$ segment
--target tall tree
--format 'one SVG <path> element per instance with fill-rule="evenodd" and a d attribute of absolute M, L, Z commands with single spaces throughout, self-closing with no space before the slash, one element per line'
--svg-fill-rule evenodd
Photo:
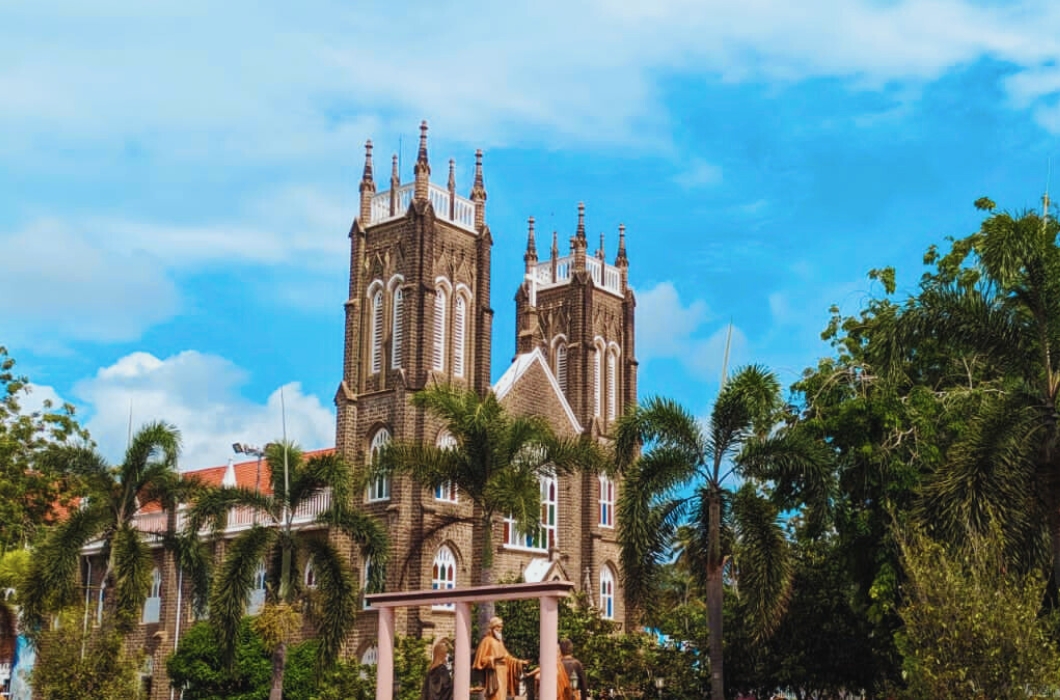
<path fill-rule="evenodd" d="M 31 395 L 32 387 L 28 378 L 15 373 L 16 362 L 0 344 L 0 552 L 29 545 L 44 525 L 55 519 L 55 506 L 64 507 L 76 490 L 62 464 L 42 459 L 43 453 L 58 445 L 89 444 L 88 434 L 77 422 L 73 405 L 67 404 L 57 407 L 45 398 L 39 410 L 26 411 L 23 405 Z"/>
<path fill-rule="evenodd" d="M 343 553 L 316 528 L 308 529 L 294 520 L 297 512 L 323 493 L 329 493 L 329 504 L 316 518 L 314 523 L 328 525 L 349 537 L 359 547 L 362 557 L 371 559 L 379 570 L 387 558 L 387 537 L 382 525 L 354 507 L 352 496 L 356 489 L 350 468 L 336 453 L 307 458 L 295 444 L 273 443 L 265 449 L 270 475 L 269 490 L 257 491 L 241 487 L 221 488 L 200 498 L 189 512 L 186 529 L 193 534 L 210 524 L 217 533 L 224 530 L 231 509 L 242 508 L 258 513 L 254 524 L 228 542 L 225 558 L 217 570 L 209 598 L 210 622 L 216 629 L 224 658 L 230 662 L 234 659 L 240 623 L 246 611 L 258 566 L 266 562 L 268 580 L 266 601 L 254 624 L 272 654 L 271 700 L 281 700 L 289 637 L 301 627 L 303 610 L 316 628 L 319 642 L 318 660 L 322 666 L 334 662 L 354 622 L 358 597 L 358 584 Z M 302 572 L 309 563 L 315 574 L 316 590 L 305 587 Z"/>
<path fill-rule="evenodd" d="M 32 559 L 21 598 L 23 619 L 31 633 L 40 630 L 46 617 L 76 602 L 80 581 L 82 549 L 90 543 L 100 541 L 105 562 L 103 584 L 106 591 L 105 607 L 119 633 L 127 632 L 135 625 L 148 594 L 154 562 L 151 546 L 152 540 L 168 545 L 174 542 L 162 533 L 142 530 L 135 516 L 141 508 L 154 504 L 171 513 L 200 486 L 195 480 L 182 480 L 177 469 L 180 441 L 179 431 L 168 424 L 157 422 L 143 426 L 133 437 L 121 463 L 112 467 L 93 449 L 75 447 L 52 450 L 47 457 L 83 480 L 86 497 L 49 531 Z"/>
<path fill-rule="evenodd" d="M 765 636 L 779 623 L 789 595 L 792 570 L 784 531 L 778 520 L 779 504 L 766 498 L 764 490 L 754 485 L 766 479 L 785 486 L 775 492 L 777 498 L 785 499 L 796 476 L 817 475 L 803 480 L 821 492 L 823 455 L 814 442 L 777 427 L 785 413 L 776 376 L 756 365 L 742 369 L 725 383 L 714 404 L 708 425 L 702 426 L 693 415 L 672 401 L 654 397 L 622 418 L 616 430 L 617 461 L 625 479 L 619 505 L 619 530 L 626 595 L 631 600 L 649 600 L 657 587 L 660 564 L 671 557 L 679 524 L 687 519 L 692 531 L 684 554 L 699 562 L 699 572 L 706 591 L 710 641 L 711 690 L 714 700 L 724 699 L 722 605 L 727 564 L 760 634 Z M 750 479 L 734 490 L 736 479 Z"/>
<path fill-rule="evenodd" d="M 419 392 L 412 397 L 413 404 L 441 422 L 456 442 L 450 446 L 440 446 L 418 442 L 395 442 L 383 449 L 373 468 L 373 474 L 400 473 L 431 489 L 451 482 L 474 506 L 474 514 L 468 518 L 454 518 L 443 523 L 446 527 L 463 521 L 475 524 L 475 537 L 480 546 L 482 566 L 477 569 L 476 584 L 487 585 L 493 582 L 493 529 L 498 516 L 512 516 L 522 532 L 533 533 L 539 527 L 541 507 L 540 478 L 548 473 L 558 475 L 584 468 L 593 469 L 602 465 L 601 451 L 587 438 L 558 436 L 541 416 L 514 416 L 507 412 L 491 391 L 482 397 L 476 393 L 442 385 Z M 492 604 L 479 605 L 479 628 L 486 629 L 493 610 Z"/>

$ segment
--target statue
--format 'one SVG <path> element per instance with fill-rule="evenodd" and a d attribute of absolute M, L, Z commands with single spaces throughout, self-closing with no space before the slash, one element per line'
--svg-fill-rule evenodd
<path fill-rule="evenodd" d="M 503 621 L 498 617 L 492 617 L 489 622 L 489 629 L 480 642 L 474 658 L 473 668 L 484 672 L 484 700 L 506 700 L 510 696 L 515 696 L 518 691 L 518 680 L 522 674 L 526 661 L 515 658 L 509 654 L 503 642 Z"/>
<path fill-rule="evenodd" d="M 556 698 L 550 700 L 577 700 L 574 695 L 570 676 L 561 657 L 557 666 L 557 682 L 556 689 L 557 693 Z M 529 679 L 533 679 L 534 693 L 534 700 L 547 700 L 540 695 L 540 678 L 541 668 L 539 667 L 525 676 Z M 560 647 L 560 652 L 562 655 L 562 647 Z"/>
<path fill-rule="evenodd" d="M 448 640 L 442 639 L 433 647 L 433 658 L 423 684 L 421 695 L 421 700 L 453 700 L 453 681 L 447 664 L 448 646 Z"/>

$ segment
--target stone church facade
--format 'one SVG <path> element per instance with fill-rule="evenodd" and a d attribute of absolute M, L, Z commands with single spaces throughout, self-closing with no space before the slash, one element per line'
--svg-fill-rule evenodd
<path fill-rule="evenodd" d="M 634 348 L 634 294 L 629 286 L 624 227 L 620 227 L 617 253 L 610 264 L 605 258 L 603 234 L 597 251 L 589 251 L 582 204 L 567 255 L 559 255 L 558 233 L 552 232 L 549 258 L 539 261 L 533 217 L 528 224 L 524 279 L 516 291 L 516 357 L 495 385 L 490 383 L 493 310 L 491 303 L 491 233 L 487 220 L 481 150 L 477 152 L 469 197 L 457 196 L 452 159 L 445 187 L 431 182 L 426 122 L 422 124 L 413 182 L 402 184 L 394 156 L 387 190 L 377 191 L 371 141 L 367 145 L 358 212 L 350 230 L 349 294 L 345 304 L 344 362 L 336 396 L 337 420 L 335 449 L 356 469 L 364 469 L 376 451 L 389 440 L 426 441 L 442 445 L 451 439 L 438 422 L 410 404 L 412 394 L 427 387 L 449 383 L 484 394 L 491 390 L 512 413 L 544 416 L 558 433 L 606 440 L 615 419 L 636 400 L 637 365 Z M 626 609 L 621 583 L 615 509 L 621 484 L 604 475 L 583 474 L 541 479 L 542 517 L 539 532 L 520 534 L 511 520 L 499 519 L 492 534 L 494 581 L 560 578 L 574 581 L 606 618 L 625 623 Z M 481 565 L 480 535 L 467 522 L 437 528 L 449 515 L 472 516 L 472 506 L 455 488 L 427 489 L 404 476 L 371 482 L 364 495 L 364 509 L 387 524 L 392 554 L 386 569 L 386 591 L 471 586 Z M 171 697 L 164 662 L 193 621 L 190 583 L 159 548 L 151 592 L 134 644 L 142 644 L 150 656 L 143 673 L 155 700 Z M 454 634 L 454 611 L 428 607 L 399 610 L 396 633 L 437 637 Z M 251 461 L 189 472 L 211 484 L 268 485 L 267 466 Z M 368 608 L 360 614 L 346 653 L 368 663 L 375 661 L 376 613 Z M 85 554 L 86 600 L 98 597 L 102 565 L 90 548 Z M 345 548 L 364 586 L 371 566 L 336 533 L 319 532 Z M 170 513 L 139 513 L 142 529 L 161 531 L 175 525 Z M 250 525 L 252 519 L 233 513 L 228 522 L 232 534 Z M 301 528 L 320 528 L 310 511 L 294 515 Z M 252 610 L 265 593 L 263 571 L 260 590 L 252 593 Z M 306 584 L 312 585 L 313 572 L 306 568 Z"/>

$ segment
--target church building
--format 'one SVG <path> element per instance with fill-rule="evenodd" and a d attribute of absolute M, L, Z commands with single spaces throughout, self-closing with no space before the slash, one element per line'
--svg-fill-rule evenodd
<path fill-rule="evenodd" d="M 614 422 L 636 399 L 637 363 L 634 350 L 634 295 L 629 285 L 624 226 L 620 226 L 614 261 L 606 260 L 603 234 L 597 251 L 589 251 L 584 205 L 577 204 L 577 221 L 566 255 L 560 255 L 558 232 L 552 232 L 548 259 L 539 260 L 534 218 L 528 220 L 524 278 L 514 291 L 516 356 L 495 384 L 490 383 L 492 334 L 491 257 L 493 238 L 486 216 L 487 200 L 481 150 L 475 153 L 474 177 L 468 197 L 458 196 L 452 159 L 444 187 L 431 181 L 426 122 L 422 123 L 412 182 L 402 183 L 396 154 L 393 158 L 388 190 L 378 191 L 370 140 L 366 147 L 358 210 L 350 230 L 349 296 L 345 301 L 344 357 L 335 398 L 337 419 L 335 447 L 315 452 L 339 451 L 353 469 L 363 469 L 387 441 L 428 441 L 442 446 L 454 440 L 438 421 L 410 404 L 413 393 L 443 383 L 494 394 L 514 414 L 544 416 L 559 434 L 606 440 Z M 495 582 L 563 579 L 573 581 L 604 617 L 624 624 L 626 612 L 620 578 L 616 512 L 619 482 L 605 475 L 582 474 L 541 478 L 541 525 L 534 533 L 520 533 L 512 520 L 499 519 L 492 534 Z M 384 582 L 388 591 L 470 586 L 481 563 L 480 536 L 469 523 L 439 524 L 473 514 L 472 505 L 455 487 L 428 489 L 406 477 L 376 479 L 363 494 L 364 509 L 387 524 L 392 551 Z M 153 700 L 171 697 L 164 663 L 194 620 L 190 584 L 171 558 L 158 548 L 150 593 L 139 628 L 131 641 L 149 652 L 143 675 Z M 399 610 L 396 633 L 436 638 L 454 634 L 454 611 L 448 606 Z M 187 472 L 208 483 L 259 487 L 271 483 L 260 460 Z M 360 614 L 346 653 L 368 664 L 376 659 L 377 613 L 368 607 Z M 85 550 L 86 600 L 97 598 L 103 568 L 98 549 Z M 324 529 L 314 517 L 327 507 L 327 493 L 293 516 L 298 527 Z M 143 532 L 161 532 L 175 523 L 170 513 L 142 512 L 136 518 Z M 346 544 L 353 567 L 365 587 L 372 564 Z M 231 513 L 226 534 L 233 535 L 254 523 L 253 513 Z M 265 568 L 259 570 L 248 613 L 253 614 L 265 598 Z M 307 565 L 304 583 L 312 587 L 315 573 Z"/>

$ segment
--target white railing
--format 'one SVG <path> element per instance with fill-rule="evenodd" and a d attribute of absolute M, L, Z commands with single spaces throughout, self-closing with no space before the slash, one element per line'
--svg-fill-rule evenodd
<path fill-rule="evenodd" d="M 541 288 L 546 288 L 567 283 L 571 277 L 574 260 L 574 256 L 566 256 L 555 260 L 555 274 L 553 278 L 553 261 L 549 260 L 537 264 L 535 271 L 536 280 Z M 586 256 L 585 262 L 587 271 L 592 277 L 594 284 L 601 289 L 618 295 L 622 295 L 621 282 L 621 274 L 618 268 L 603 262 L 594 257 Z"/>
<path fill-rule="evenodd" d="M 469 231 L 475 231 L 475 205 L 469 200 L 454 194 L 452 201 L 452 216 L 450 216 L 450 207 L 451 197 L 448 190 L 432 183 L 428 184 L 428 197 L 437 218 L 453 223 Z M 412 201 L 414 193 L 414 183 L 409 183 L 399 187 L 397 191 L 397 201 L 393 212 L 391 212 L 391 190 L 375 194 L 371 201 L 371 219 L 365 224 L 375 224 L 398 218 L 405 215 Z"/>

